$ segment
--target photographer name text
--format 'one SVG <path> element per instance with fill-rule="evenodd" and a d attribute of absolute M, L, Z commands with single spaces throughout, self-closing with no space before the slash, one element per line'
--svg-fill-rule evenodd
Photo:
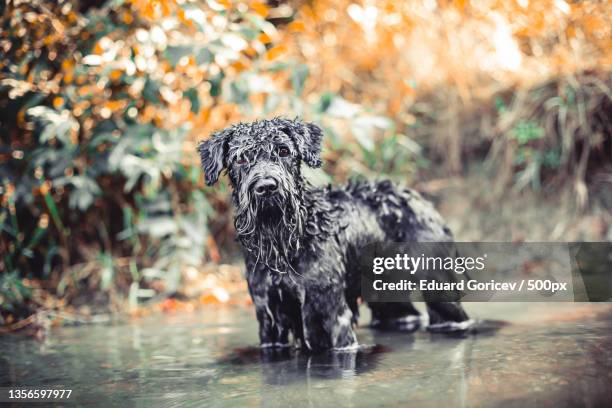
<path fill-rule="evenodd" d="M 387 282 L 379 279 L 373 281 L 373 289 L 377 291 L 412 291 L 416 290 L 425 291 L 505 291 L 514 292 L 531 291 L 555 293 L 568 290 L 568 282 L 558 282 L 547 279 L 525 279 L 513 282 L 501 282 L 493 280 L 486 282 L 471 280 L 455 282 L 441 282 L 434 280 L 428 280 L 424 279 L 417 282 L 408 280 L 402 280 L 398 282 Z"/>

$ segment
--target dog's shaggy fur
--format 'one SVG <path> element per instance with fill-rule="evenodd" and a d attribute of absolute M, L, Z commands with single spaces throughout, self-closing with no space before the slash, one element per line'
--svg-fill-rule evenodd
<path fill-rule="evenodd" d="M 358 343 L 352 327 L 357 321 L 361 281 L 356 263 L 360 248 L 371 242 L 430 241 L 451 241 L 450 232 L 435 209 L 417 193 L 389 182 L 357 182 L 341 187 L 314 188 L 302 177 L 301 163 L 318 168 L 322 163 L 320 157 L 322 130 L 314 124 L 280 118 L 244 124 L 240 123 L 216 133 L 198 146 L 207 184 L 214 184 L 223 170 L 227 170 L 232 187 L 237 236 L 244 249 L 248 286 L 256 309 L 261 347 L 283 347 L 289 345 L 289 335 L 309 350 L 353 348 Z M 449 329 L 466 328 L 470 321 L 460 305 L 452 302 L 440 303 L 427 303 L 430 328 Z M 413 323 L 419 312 L 409 303 L 372 303 L 373 325 Z"/>

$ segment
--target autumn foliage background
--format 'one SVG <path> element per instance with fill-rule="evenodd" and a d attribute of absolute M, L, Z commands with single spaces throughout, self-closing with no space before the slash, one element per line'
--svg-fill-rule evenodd
<path fill-rule="evenodd" d="M 164 298 L 198 298 L 205 303 L 233 302 L 243 286 L 233 234 L 226 181 L 213 188 L 204 187 L 195 147 L 196 141 L 233 122 L 277 115 L 314 120 L 326 129 L 325 171 L 311 174 L 315 182 L 341 181 L 353 177 L 387 177 L 415 185 L 433 196 L 450 185 L 457 191 L 446 198 L 447 218 L 477 220 L 455 228 L 460 239 L 611 240 L 610 218 L 612 82 L 612 6 L 608 1 L 520 0 L 450 1 L 262 1 L 136 0 L 7 1 L 0 5 L 0 226 L 0 323 L 10 327 L 33 310 L 71 310 L 87 314 L 98 308 L 137 311 Z M 556 221 L 543 233 L 492 235 L 506 220 L 497 216 L 504 204 L 524 200 L 536 207 L 548 200 L 568 211 L 545 216 Z M 486 222 L 475 216 L 483 205 Z"/>

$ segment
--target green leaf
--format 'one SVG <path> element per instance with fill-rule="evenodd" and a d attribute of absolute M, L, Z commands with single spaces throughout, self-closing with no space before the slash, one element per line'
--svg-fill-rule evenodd
<path fill-rule="evenodd" d="M 200 103 L 198 95 L 196 88 L 191 88 L 183 93 L 184 96 L 188 98 L 191 104 L 191 111 L 196 114 L 199 112 L 200 108 Z"/>
<path fill-rule="evenodd" d="M 100 285 L 102 290 L 107 290 L 110 288 L 114 278 L 115 272 L 113 263 L 113 259 L 111 255 L 106 253 L 100 253 L 98 257 L 102 267 L 100 272 L 101 276 L 101 281 Z"/>
<path fill-rule="evenodd" d="M 519 145 L 523 145 L 528 143 L 532 141 L 540 139 L 544 137 L 545 133 L 544 129 L 535 123 L 531 121 L 521 121 L 511 130 L 510 135 L 511 138 L 517 140 Z"/>
<path fill-rule="evenodd" d="M 295 92 L 298 96 L 302 94 L 304 87 L 305 82 L 309 74 L 309 69 L 305 64 L 300 64 L 293 69 L 291 73 L 291 80 L 292 86 Z"/>
<path fill-rule="evenodd" d="M 315 108 L 315 111 L 320 114 L 325 113 L 331 105 L 333 100 L 335 96 L 336 95 L 330 92 L 326 92 L 321 95 L 321 96 Z"/>

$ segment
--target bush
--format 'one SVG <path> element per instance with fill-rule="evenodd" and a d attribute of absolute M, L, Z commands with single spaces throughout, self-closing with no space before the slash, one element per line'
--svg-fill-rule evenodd
<path fill-rule="evenodd" d="M 94 8 L 89 2 L 40 0 L 6 5 L 2 8 L 0 55 L 2 78 L 0 82 L 0 135 L 3 141 L 0 153 L 1 232 L 0 247 L 0 268 L 9 273 L 0 288 L 4 312 L 30 295 L 14 283 L 17 278 L 41 279 L 45 288 L 70 299 L 84 289 L 113 292 L 131 287 L 130 299 L 153 296 L 148 286 L 167 294 L 177 291 L 184 268 L 219 259 L 214 237 L 209 234 L 210 220 L 219 201 L 212 191 L 202 188 L 200 167 L 194 150 L 196 140 L 233 120 L 285 112 L 309 117 L 324 122 L 331 117 L 360 118 L 352 130 L 359 133 L 362 153 L 371 159 L 364 171 L 387 171 L 376 163 L 377 154 L 394 161 L 393 138 L 378 151 L 371 138 L 378 128 L 393 130 L 389 120 L 369 116 L 359 107 L 328 93 L 307 104 L 300 95 L 309 72 L 307 66 L 283 57 L 285 48 L 275 44 L 276 28 L 265 18 L 269 8 L 256 1 L 249 7 L 214 1 L 107 1 Z"/>
<path fill-rule="evenodd" d="M 62 293 L 88 281 L 99 281 L 99 289 L 106 290 L 122 280 L 163 279 L 165 292 L 175 292 L 184 266 L 199 266 L 206 258 L 207 221 L 213 211 L 200 187 L 200 170 L 193 151 L 193 128 L 205 128 L 212 112 L 227 110 L 246 95 L 242 84 L 250 75 L 257 79 L 258 63 L 271 55 L 269 42 L 261 39 L 275 28 L 260 15 L 264 10 L 226 8 L 218 2 L 198 3 L 108 1 L 98 8 L 87 7 L 85 2 L 43 0 L 4 6 L 2 24 L 1 122 L 3 146 L 1 166 L 2 209 L 0 214 L 2 266 L 12 276 L 43 278 Z M 3 307 L 28 295 L 5 283 L 2 290 L 6 298 Z M 82 269 L 88 263 L 96 264 L 95 273 L 73 279 L 71 266 Z"/>

